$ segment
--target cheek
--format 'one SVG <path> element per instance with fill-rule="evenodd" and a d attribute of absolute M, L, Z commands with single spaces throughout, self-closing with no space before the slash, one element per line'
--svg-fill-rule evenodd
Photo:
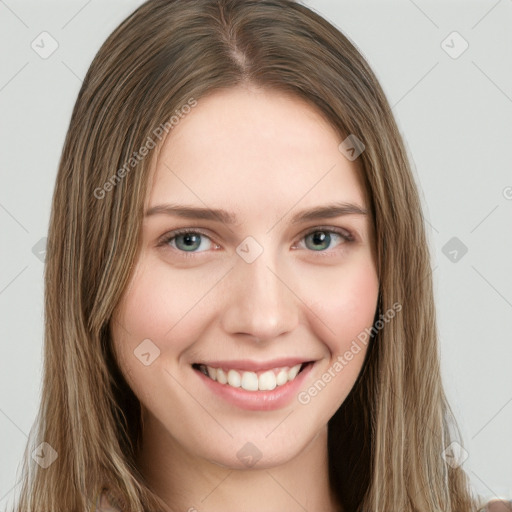
<path fill-rule="evenodd" d="M 188 272 L 184 269 L 171 269 L 158 258 L 142 257 L 131 281 L 116 311 L 114 328 L 117 332 L 114 336 L 116 349 L 122 358 L 134 365 L 133 351 L 144 340 L 149 338 L 162 350 L 172 350 L 174 357 L 189 349 L 194 340 L 199 338 L 206 325 L 215 319 L 220 297 L 216 295 L 215 284 L 220 282 L 223 272 L 221 268 L 200 277 L 196 271 Z M 308 327 L 332 354 L 344 353 L 352 340 L 373 323 L 377 303 L 379 283 L 369 251 L 361 251 L 350 256 L 346 262 L 335 266 L 306 264 L 295 266 L 293 272 L 285 277 L 296 284 L 294 288 L 300 300 L 296 303 Z"/>
<path fill-rule="evenodd" d="M 175 359 L 190 346 L 191 342 L 198 335 L 195 331 L 199 326 L 194 315 L 201 298 L 207 291 L 206 285 L 191 281 L 190 275 L 182 269 L 172 270 L 156 259 L 142 255 L 128 286 L 115 310 L 111 324 L 112 339 L 117 361 L 131 388 L 142 403 L 147 404 L 153 403 L 163 382 L 167 382 L 171 378 L 165 371 L 169 366 L 169 361 Z M 150 354 L 147 367 L 141 357 L 146 351 Z"/>
<path fill-rule="evenodd" d="M 124 327 L 123 337 L 125 345 L 128 332 L 131 347 L 121 346 L 122 350 L 133 349 L 144 339 L 148 338 L 153 340 L 160 348 L 164 348 L 164 340 L 172 340 L 172 347 L 178 352 L 186 346 L 180 347 L 180 341 L 184 338 L 175 334 L 191 327 L 187 316 L 200 301 L 207 291 L 209 281 L 205 282 L 191 279 L 190 275 L 183 269 L 171 271 L 160 261 L 150 258 L 141 258 L 139 265 L 117 309 L 116 321 Z"/>
<path fill-rule="evenodd" d="M 297 411 L 280 427 L 281 437 L 267 437 L 278 421 L 273 418 L 266 423 L 255 424 L 249 416 L 242 422 L 240 414 L 232 418 L 228 413 L 223 421 L 236 440 L 223 442 L 216 438 L 216 424 L 206 434 L 203 425 L 209 425 L 212 419 L 202 408 L 191 406 L 188 387 L 177 386 L 169 373 L 179 371 L 180 355 L 194 350 L 194 345 L 207 330 L 219 328 L 219 317 L 236 305 L 237 295 L 225 297 L 225 267 L 203 273 L 171 268 L 155 259 L 142 260 L 116 312 L 117 321 L 113 325 L 113 338 L 118 360 L 130 386 L 139 399 L 181 443 L 187 445 L 191 451 L 199 450 L 208 457 L 226 461 L 227 454 L 234 449 L 232 445 L 251 435 L 270 453 L 289 454 L 306 445 L 307 438 L 327 423 L 351 390 L 364 360 L 365 347 L 361 346 L 354 360 L 338 362 L 338 356 L 345 354 L 358 334 L 373 323 L 378 294 L 378 280 L 370 257 L 362 250 L 338 265 L 315 265 L 308 263 L 292 265 L 282 270 L 284 281 L 294 283 L 292 295 L 283 294 L 304 322 L 295 333 L 298 337 L 306 332 L 317 348 L 323 347 L 323 357 L 309 387 L 304 388 L 291 405 Z M 162 350 L 162 356 L 149 366 L 143 366 L 133 355 L 134 349 L 146 338 L 152 339 Z M 168 411 L 183 410 L 179 423 Z M 215 288 L 217 283 L 222 283 L 223 287 Z"/>
<path fill-rule="evenodd" d="M 318 336 L 327 346 L 333 355 L 343 353 L 354 339 L 366 328 L 373 324 L 378 301 L 379 283 L 374 265 L 369 254 L 363 253 L 358 257 L 354 257 L 346 265 L 312 270 L 311 275 L 303 274 L 302 279 L 302 294 L 306 298 L 312 312 L 309 317 L 314 324 Z"/>

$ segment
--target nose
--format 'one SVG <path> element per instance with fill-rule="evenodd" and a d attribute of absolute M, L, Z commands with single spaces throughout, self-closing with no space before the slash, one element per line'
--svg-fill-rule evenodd
<path fill-rule="evenodd" d="M 260 341 L 272 339 L 291 331 L 298 325 L 300 311 L 299 307 L 300 301 L 293 292 L 293 279 L 290 272 L 283 272 L 269 252 L 265 250 L 254 262 L 248 263 L 241 258 L 236 263 L 228 277 L 229 282 L 222 314 L 222 325 L 225 331 L 230 334 L 245 334 L 256 338 Z"/>

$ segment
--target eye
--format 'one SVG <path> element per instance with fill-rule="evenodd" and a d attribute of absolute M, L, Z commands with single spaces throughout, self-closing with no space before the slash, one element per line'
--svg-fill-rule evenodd
<path fill-rule="evenodd" d="M 164 246 L 169 245 L 174 249 L 182 253 L 186 257 L 191 257 L 195 253 L 201 253 L 213 248 L 218 249 L 220 246 L 212 241 L 210 237 L 200 230 L 185 228 L 167 234 L 159 241 L 158 246 Z M 333 241 L 338 241 L 338 246 L 354 240 L 354 238 L 348 231 L 340 229 L 318 227 L 313 230 L 311 230 L 301 237 L 300 241 L 304 240 L 306 248 L 314 252 L 326 252 L 330 247 Z M 292 249 L 299 248 L 295 244 Z"/>
<path fill-rule="evenodd" d="M 159 245 L 168 245 L 182 252 L 188 253 L 201 252 L 210 249 L 213 242 L 206 234 L 198 230 L 183 229 L 174 231 L 164 236 L 164 237 L 159 243 Z M 205 250 L 198 251 L 199 247 Z M 188 257 L 188 254 L 184 255 Z M 207 243 L 202 243 L 207 241 Z"/>
<path fill-rule="evenodd" d="M 354 238 L 348 231 L 344 230 L 329 228 L 316 228 L 311 230 L 300 239 L 304 239 L 305 243 L 305 246 L 315 252 L 325 252 L 326 249 L 332 248 L 330 246 L 333 240 L 337 240 L 339 245 L 353 241 Z"/>

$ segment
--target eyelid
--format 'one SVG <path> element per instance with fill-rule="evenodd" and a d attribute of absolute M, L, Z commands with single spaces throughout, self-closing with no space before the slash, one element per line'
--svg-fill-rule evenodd
<path fill-rule="evenodd" d="M 337 234 L 344 239 L 344 243 L 341 244 L 352 242 L 356 240 L 354 234 L 349 229 L 333 226 L 313 226 L 302 231 L 298 236 L 293 244 L 294 247 L 307 236 L 318 231 L 324 231 Z M 219 245 L 209 233 L 201 228 L 190 227 L 188 228 L 178 228 L 167 233 L 158 239 L 157 244 L 158 247 L 166 245 L 173 239 L 181 234 L 194 233 L 200 234 L 206 237 L 215 245 Z M 186 257 L 193 257 L 194 254 L 200 254 L 209 251 L 190 252 L 178 250 L 171 248 Z M 314 253 L 324 253 L 333 252 L 328 250 L 329 251 L 310 251 Z"/>
<path fill-rule="evenodd" d="M 158 239 L 157 243 L 157 247 L 163 246 L 167 244 L 174 238 L 182 234 L 195 233 L 200 234 L 209 239 L 213 244 L 218 245 L 209 233 L 201 228 L 189 227 L 191 228 L 179 228 L 171 231 L 163 235 Z M 180 253 L 185 255 L 198 254 L 207 251 L 193 252 L 189 252 L 177 250 Z"/>
<path fill-rule="evenodd" d="M 333 232 L 340 235 L 348 241 L 354 241 L 355 239 L 354 233 L 348 229 L 334 226 L 324 225 L 316 226 L 316 225 L 306 229 L 298 235 L 300 240 L 301 239 L 308 235 L 318 231 L 322 231 Z"/>

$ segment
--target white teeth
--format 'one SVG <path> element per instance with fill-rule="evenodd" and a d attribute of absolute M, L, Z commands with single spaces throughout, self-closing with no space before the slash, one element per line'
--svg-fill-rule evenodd
<path fill-rule="evenodd" d="M 249 391 L 257 391 L 259 386 L 258 382 L 259 382 L 257 374 L 254 372 L 245 372 L 242 374 L 241 383 L 241 387 L 246 390 Z"/>
<path fill-rule="evenodd" d="M 288 371 L 284 370 L 280 370 L 276 377 L 276 382 L 277 386 L 279 386 L 285 384 L 287 381 L 288 383 Z"/>
<path fill-rule="evenodd" d="M 221 384 L 227 384 L 228 380 L 228 379 L 225 372 L 221 369 L 217 369 L 217 381 Z"/>
<path fill-rule="evenodd" d="M 261 390 L 271 390 L 275 389 L 276 385 L 276 377 L 273 371 L 271 370 L 270 370 L 263 373 L 259 376 L 258 389 Z"/>
<path fill-rule="evenodd" d="M 293 380 L 297 375 L 300 369 L 301 364 L 297 364 L 299 365 L 296 365 L 289 370 L 288 375 L 289 380 Z"/>
<path fill-rule="evenodd" d="M 255 372 L 249 371 L 239 372 L 233 369 L 226 372 L 223 369 L 202 365 L 203 373 L 207 373 L 210 378 L 222 384 L 226 384 L 236 388 L 242 388 L 248 391 L 261 391 L 272 390 L 287 383 L 295 379 L 299 372 L 302 364 L 298 364 L 290 368 L 286 367 L 277 369 L 267 370 L 259 375 Z"/>
<path fill-rule="evenodd" d="M 229 385 L 233 387 L 240 387 L 241 385 L 241 379 L 240 375 L 237 371 L 233 370 L 229 370 L 228 374 L 227 376 Z"/>

